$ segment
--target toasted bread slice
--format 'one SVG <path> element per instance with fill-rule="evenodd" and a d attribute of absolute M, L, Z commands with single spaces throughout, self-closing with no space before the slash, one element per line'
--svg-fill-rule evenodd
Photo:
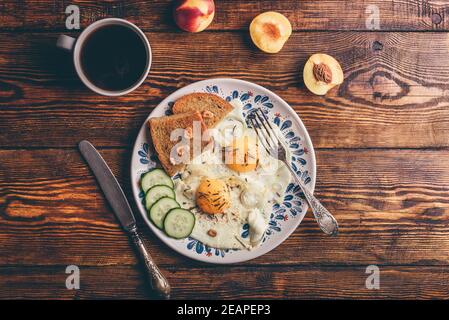
<path fill-rule="evenodd" d="M 203 117 L 205 123 L 208 128 L 212 128 L 220 121 L 231 111 L 233 110 L 233 106 L 229 103 L 223 99 L 214 94 L 204 93 L 192 93 L 182 97 L 176 101 L 173 107 L 173 113 L 177 114 L 182 113 L 194 111 L 200 112 Z"/>
<path fill-rule="evenodd" d="M 177 129 L 185 129 L 184 137 L 189 140 L 189 149 L 190 157 L 192 160 L 193 152 L 192 131 L 194 127 L 194 121 L 200 122 L 202 134 L 207 129 L 205 125 L 202 117 L 199 112 L 194 111 L 190 112 L 156 118 L 151 118 L 148 123 L 154 147 L 161 164 L 167 173 L 172 176 L 181 171 L 185 167 L 185 163 L 179 163 L 173 156 L 172 152 L 176 152 L 178 156 L 184 152 L 185 148 L 178 150 L 174 150 L 181 139 L 180 136 L 177 141 L 171 141 L 171 133 Z M 202 141 L 201 146 L 205 145 Z"/>

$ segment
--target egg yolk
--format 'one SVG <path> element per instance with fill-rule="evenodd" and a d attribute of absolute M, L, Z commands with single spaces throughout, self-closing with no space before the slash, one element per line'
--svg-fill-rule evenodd
<path fill-rule="evenodd" d="M 225 148 L 225 163 L 231 170 L 242 173 L 253 171 L 257 168 L 259 160 L 259 151 L 258 147 L 257 140 L 248 136 L 244 136 L 240 138 L 234 139 L 231 145 Z"/>
<path fill-rule="evenodd" d="M 217 179 L 203 179 L 200 183 L 196 193 L 196 200 L 197 204 L 203 212 L 210 214 L 214 214 L 223 213 L 225 209 L 229 208 L 231 203 L 230 198 L 230 194 L 227 186 L 225 182 L 221 180 Z"/>

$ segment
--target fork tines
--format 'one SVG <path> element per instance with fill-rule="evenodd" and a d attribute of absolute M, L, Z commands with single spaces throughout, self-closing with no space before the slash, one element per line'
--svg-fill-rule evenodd
<path fill-rule="evenodd" d="M 252 111 L 248 116 L 252 126 L 260 140 L 262 144 L 266 150 L 271 156 L 276 157 L 278 152 L 279 141 L 267 117 L 263 111 L 259 108 Z"/>

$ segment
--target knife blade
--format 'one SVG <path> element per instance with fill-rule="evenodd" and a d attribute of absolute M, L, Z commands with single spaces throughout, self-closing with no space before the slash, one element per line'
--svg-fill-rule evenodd
<path fill-rule="evenodd" d="M 159 270 L 145 246 L 137 230 L 136 221 L 128 201 L 121 187 L 109 167 L 94 146 L 89 142 L 84 140 L 79 143 L 79 149 L 95 176 L 107 200 L 120 223 L 130 236 L 139 253 L 141 258 L 145 264 L 148 278 L 153 289 L 161 296 L 167 299 L 169 298 L 171 289 L 169 283 Z"/>
<path fill-rule="evenodd" d="M 102 157 L 93 145 L 85 140 L 79 143 L 79 149 L 95 176 L 107 200 L 119 221 L 125 230 L 128 231 L 136 224 L 136 221 L 126 197 L 116 178 Z"/>

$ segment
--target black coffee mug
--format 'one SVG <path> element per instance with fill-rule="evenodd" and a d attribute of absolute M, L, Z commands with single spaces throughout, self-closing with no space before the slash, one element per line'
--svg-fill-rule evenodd
<path fill-rule="evenodd" d="M 146 79 L 150 70 L 152 59 L 151 47 L 145 34 L 135 25 L 125 20 L 116 18 L 108 18 L 97 21 L 86 28 L 77 39 L 62 34 L 58 39 L 57 46 L 68 51 L 72 52 L 75 69 L 82 82 L 90 89 L 99 94 L 107 96 L 120 96 L 130 93 L 140 86 Z"/>

